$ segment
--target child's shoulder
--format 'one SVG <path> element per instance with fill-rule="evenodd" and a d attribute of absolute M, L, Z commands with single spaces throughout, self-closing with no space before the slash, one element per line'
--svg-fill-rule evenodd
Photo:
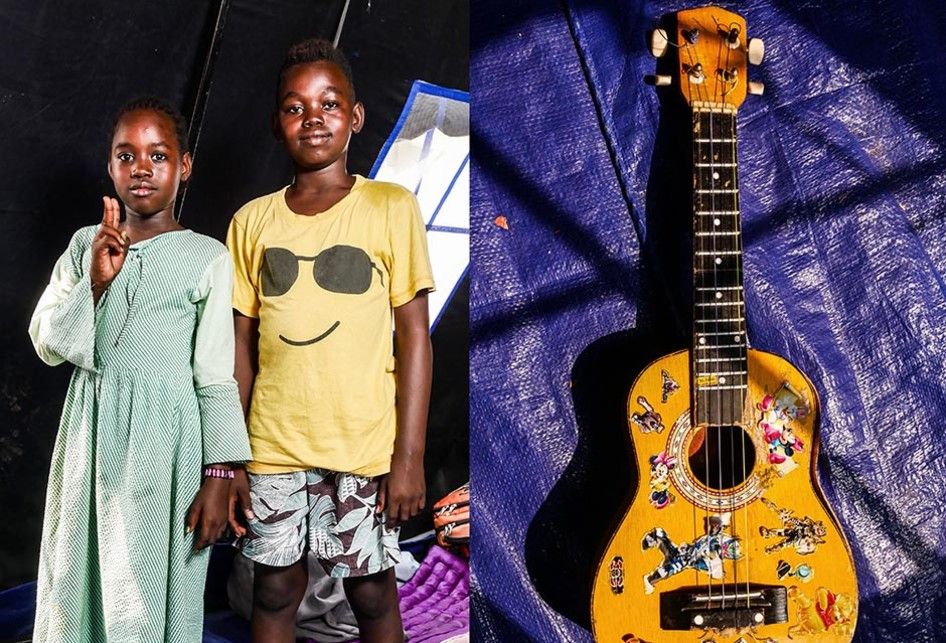
<path fill-rule="evenodd" d="M 198 255 L 205 256 L 211 259 L 219 255 L 227 252 L 225 245 L 215 238 L 188 229 L 188 234 L 181 235 L 181 242 L 187 246 L 188 252 L 192 252 Z"/>
<path fill-rule="evenodd" d="M 415 195 L 409 190 L 400 184 L 370 179 L 364 179 L 360 188 L 361 197 L 358 205 L 359 209 L 376 211 L 383 213 L 387 216 L 399 220 L 405 216 L 410 216 L 419 209 Z"/>
<path fill-rule="evenodd" d="M 415 199 L 412 192 L 400 184 L 372 179 L 365 178 L 362 182 L 361 189 L 365 194 L 373 197 L 386 199 L 396 202 Z"/>

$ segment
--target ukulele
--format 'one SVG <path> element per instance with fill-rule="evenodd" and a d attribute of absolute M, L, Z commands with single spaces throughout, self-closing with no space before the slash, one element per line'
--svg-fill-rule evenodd
<path fill-rule="evenodd" d="M 635 381 L 628 396 L 629 429 L 640 480 L 633 502 L 613 534 L 596 571 L 592 594 L 592 630 L 598 643 L 722 643 L 851 641 L 855 627 L 859 597 L 850 548 L 819 486 L 816 469 L 818 400 L 813 385 L 803 373 L 779 356 L 747 347 L 743 290 L 736 147 L 736 113 L 747 93 L 761 94 L 762 84 L 747 82 L 747 63 L 760 64 L 764 49 L 759 39 L 746 39 L 745 19 L 715 6 L 677 12 L 674 39 L 663 29 L 655 30 L 650 44 L 655 55 L 671 52 L 674 75 L 655 76 L 655 85 L 677 85 L 691 110 L 693 193 L 693 336 L 691 349 L 669 354 L 648 365 Z"/>

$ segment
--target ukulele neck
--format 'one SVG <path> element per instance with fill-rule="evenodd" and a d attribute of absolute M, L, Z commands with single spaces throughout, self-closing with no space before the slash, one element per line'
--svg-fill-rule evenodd
<path fill-rule="evenodd" d="M 693 101 L 692 106 L 693 171 L 694 198 L 693 236 L 693 362 L 691 370 L 695 424 L 722 426 L 741 423 L 747 388 L 746 328 L 742 268 L 742 243 L 740 223 L 736 144 L 736 108 L 730 104 Z"/>

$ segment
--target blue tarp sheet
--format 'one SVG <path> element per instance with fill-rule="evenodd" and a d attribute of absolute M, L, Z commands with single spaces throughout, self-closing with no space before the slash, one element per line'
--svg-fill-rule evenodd
<path fill-rule="evenodd" d="M 689 208 L 678 150 L 685 139 L 664 117 L 673 104 L 642 79 L 654 69 L 645 34 L 665 14 L 687 7 L 676 3 L 623 1 L 504 2 L 488 0 L 474 4 L 472 75 L 471 467 L 474 499 L 474 636 L 477 641 L 590 641 L 588 607 L 596 559 L 636 480 L 626 442 L 625 395 L 635 374 L 652 359 L 687 345 L 689 336 L 688 236 Z M 946 30 L 946 4 L 924 2 L 781 2 L 758 0 L 725 5 L 747 18 L 749 35 L 765 39 L 767 59 L 749 75 L 765 83 L 765 95 L 749 97 L 739 110 L 739 153 L 749 340 L 754 347 L 784 355 L 812 379 L 821 400 L 821 449 L 818 464 L 825 492 L 851 542 L 861 592 L 855 641 L 937 641 L 946 629 L 946 442 L 941 419 L 946 413 L 946 247 L 943 242 L 946 223 L 946 57 L 940 43 Z"/>

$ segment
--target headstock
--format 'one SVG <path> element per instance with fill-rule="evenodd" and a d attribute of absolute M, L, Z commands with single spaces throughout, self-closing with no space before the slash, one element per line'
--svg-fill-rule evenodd
<path fill-rule="evenodd" d="M 651 36 L 651 53 L 659 58 L 669 50 L 675 51 L 675 68 L 672 74 L 657 75 L 652 79 L 657 86 L 677 84 L 686 102 L 691 105 L 696 101 L 730 105 L 738 109 L 747 93 L 762 94 L 764 87 L 761 82 L 748 82 L 747 64 L 760 64 L 764 55 L 764 43 L 759 39 L 746 37 L 746 20 L 737 14 L 712 6 L 679 11 L 676 15 L 676 29 L 672 40 L 665 29 L 655 29 Z"/>

